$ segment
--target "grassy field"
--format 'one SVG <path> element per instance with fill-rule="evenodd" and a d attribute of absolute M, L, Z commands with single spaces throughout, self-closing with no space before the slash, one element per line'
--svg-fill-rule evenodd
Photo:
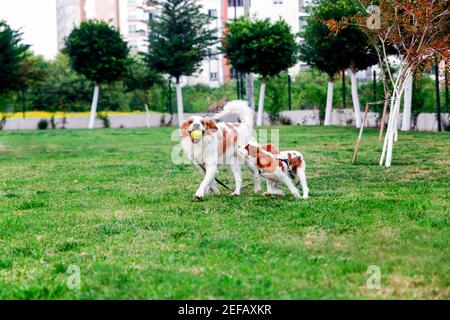
<path fill-rule="evenodd" d="M 247 188 L 240 198 L 231 198 L 224 190 L 220 196 L 209 196 L 202 202 L 195 202 L 193 196 L 201 176 L 191 165 L 174 166 L 169 155 L 176 142 L 170 141 L 171 128 L 132 130 L 127 129 L 88 131 L 0 132 L 0 298 L 58 299 L 148 299 L 223 298 L 227 299 L 408 298 L 450 299 L 450 133 L 402 133 L 394 151 L 394 167 L 387 169 L 376 165 L 380 150 L 376 130 L 368 130 L 363 139 L 358 165 L 350 163 L 357 131 L 349 127 L 280 127 L 282 148 L 297 148 L 303 151 L 307 162 L 311 199 L 299 202 L 291 196 L 267 199 Z M 381 269 L 381 290 L 369 290 L 366 286 L 368 265 L 378 265 Z M 81 269 L 81 290 L 70 290 L 66 285 L 67 269 L 73 263 Z M 231 184 L 231 176 L 227 169 L 221 169 L 220 178 Z M 246 173 L 244 184 L 251 181 Z"/>

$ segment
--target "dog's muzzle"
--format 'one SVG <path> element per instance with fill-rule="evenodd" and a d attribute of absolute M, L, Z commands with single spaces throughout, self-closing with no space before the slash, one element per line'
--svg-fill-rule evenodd
<path fill-rule="evenodd" d="M 192 143 L 196 144 L 199 143 L 202 138 L 203 138 L 204 132 L 201 128 L 199 124 L 194 124 L 192 128 L 192 131 L 190 131 L 190 136 Z"/>

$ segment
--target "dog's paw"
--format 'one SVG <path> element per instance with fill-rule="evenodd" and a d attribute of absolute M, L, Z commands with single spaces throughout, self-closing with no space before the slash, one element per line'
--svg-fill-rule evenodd
<path fill-rule="evenodd" d="M 195 194 L 195 198 L 198 202 L 199 201 L 203 200 L 204 196 L 204 193 L 199 191 L 198 190 Z"/>
<path fill-rule="evenodd" d="M 303 195 L 302 198 L 303 199 L 305 200 L 309 198 L 309 195 L 305 194 L 307 195 Z"/>
<path fill-rule="evenodd" d="M 220 192 L 218 188 L 214 187 L 210 187 L 210 192 L 211 192 L 216 195 L 220 194 Z"/>
<path fill-rule="evenodd" d="M 295 198 L 299 199 L 303 198 L 299 195 L 301 194 L 297 191 L 298 192 L 294 192 L 292 193 Z"/>
<path fill-rule="evenodd" d="M 284 196 L 284 192 L 282 190 L 278 189 L 277 189 L 273 191 L 272 190 L 272 194 L 276 196 L 280 196 L 280 197 Z"/>
<path fill-rule="evenodd" d="M 232 196 L 237 197 L 241 195 L 239 194 L 241 193 L 233 192 L 229 195 Z"/>

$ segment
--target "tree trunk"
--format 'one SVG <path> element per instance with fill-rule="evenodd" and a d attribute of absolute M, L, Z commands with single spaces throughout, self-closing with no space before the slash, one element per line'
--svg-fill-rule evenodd
<path fill-rule="evenodd" d="M 406 80 L 405 86 L 405 90 L 403 114 L 402 120 L 401 131 L 409 131 L 411 127 L 411 120 L 412 98 L 412 88 L 413 80 L 412 73 Z"/>
<path fill-rule="evenodd" d="M 360 128 L 361 126 L 361 118 L 360 105 L 357 87 L 356 68 L 354 64 L 355 63 L 352 63 L 351 72 L 351 89 L 352 99 L 354 110 L 354 115 L 356 128 Z"/>
<path fill-rule="evenodd" d="M 246 87 L 247 99 L 249 107 L 254 111 L 255 110 L 254 93 L 254 78 L 252 73 L 248 73 L 246 76 Z M 244 0 L 244 13 L 247 17 L 250 13 L 250 0 Z"/>
<path fill-rule="evenodd" d="M 253 110 L 255 110 L 254 93 L 254 78 L 252 73 L 248 73 L 246 77 L 246 86 L 247 98 L 249 107 Z"/>
<path fill-rule="evenodd" d="M 181 84 L 180 83 L 179 78 L 177 78 L 176 81 L 176 89 L 177 101 L 178 119 L 178 123 L 180 127 L 184 121 L 184 114 L 183 101 Z"/>
<path fill-rule="evenodd" d="M 263 122 L 264 104 L 265 96 L 265 92 L 267 81 L 268 80 L 264 77 L 262 77 L 259 100 L 258 109 L 257 122 L 257 126 L 262 126 Z"/>
<path fill-rule="evenodd" d="M 393 146 L 394 142 L 397 141 L 398 137 L 397 125 L 398 121 L 401 102 L 401 99 L 405 89 L 406 81 L 410 74 L 410 71 L 402 70 L 401 66 L 396 82 L 394 86 L 394 91 L 392 96 L 388 126 L 383 146 L 382 154 L 380 160 L 380 165 L 382 165 L 385 157 L 386 158 L 385 165 L 386 167 L 390 167 L 392 162 L 392 158 Z"/>
<path fill-rule="evenodd" d="M 326 126 L 331 124 L 331 118 L 333 99 L 333 76 L 329 76 L 328 79 L 327 99 L 326 104 L 325 114 L 324 125 Z"/>
<path fill-rule="evenodd" d="M 95 121 L 97 112 L 97 108 L 99 95 L 100 87 L 98 83 L 96 83 L 95 86 L 93 95 L 93 99 L 92 101 L 90 114 L 88 128 L 90 129 L 94 129 L 95 125 Z"/>

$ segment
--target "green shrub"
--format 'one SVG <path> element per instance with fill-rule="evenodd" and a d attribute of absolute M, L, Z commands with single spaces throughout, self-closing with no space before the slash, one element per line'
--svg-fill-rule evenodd
<path fill-rule="evenodd" d="M 269 78 L 266 90 L 266 95 L 265 110 L 268 114 L 271 121 L 273 123 L 280 120 L 280 112 L 288 108 L 288 76 L 287 72 L 283 72 L 278 75 Z"/>
<path fill-rule="evenodd" d="M 99 118 L 102 122 L 104 128 L 110 128 L 111 126 L 110 120 L 107 114 L 108 113 L 103 113 L 101 112 L 97 114 L 97 118 Z"/>
<path fill-rule="evenodd" d="M 38 122 L 37 127 L 40 130 L 47 130 L 49 126 L 49 123 L 47 119 L 42 119 Z"/>

